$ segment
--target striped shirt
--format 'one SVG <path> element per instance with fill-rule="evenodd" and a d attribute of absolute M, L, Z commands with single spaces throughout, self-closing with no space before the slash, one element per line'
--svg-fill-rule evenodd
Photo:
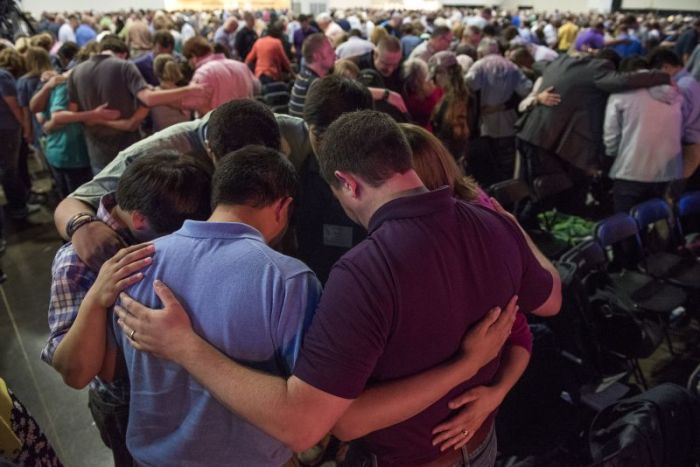
<path fill-rule="evenodd" d="M 294 83 L 289 104 L 289 113 L 294 116 L 303 117 L 304 106 L 307 93 L 310 86 L 313 81 L 319 78 L 318 74 L 306 66 L 304 66 L 302 70 L 298 75 Z"/>

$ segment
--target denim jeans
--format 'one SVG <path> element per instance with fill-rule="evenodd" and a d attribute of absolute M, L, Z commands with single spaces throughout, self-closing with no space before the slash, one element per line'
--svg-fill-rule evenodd
<path fill-rule="evenodd" d="M 665 182 L 656 183 L 652 182 L 644 182 L 616 179 L 613 182 L 613 201 L 615 212 L 629 213 L 632 207 L 638 204 L 653 198 L 663 197 L 669 184 Z"/>
<path fill-rule="evenodd" d="M 93 176 L 92 171 L 90 167 L 78 168 L 59 168 L 49 165 L 60 199 L 64 199 L 83 184 L 91 180 Z"/>
<path fill-rule="evenodd" d="M 456 462 L 446 467 L 491 467 L 495 466 L 497 455 L 497 438 L 494 426 L 484 442 L 472 452 L 468 452 L 466 447 L 462 447 L 462 458 Z M 344 467 L 381 467 L 375 455 L 370 453 L 359 450 L 354 450 L 352 445 L 345 460 Z"/>
<path fill-rule="evenodd" d="M 133 460 L 126 446 L 126 435 L 128 420 L 129 405 L 106 400 L 96 391 L 90 388 L 88 405 L 94 420 L 104 444 L 112 450 L 115 467 L 131 467 L 134 465 Z"/>
<path fill-rule="evenodd" d="M 7 209 L 10 211 L 20 211 L 26 209 L 26 204 L 28 192 L 20 172 L 20 161 L 21 129 L 11 130 L 0 129 L 0 182 L 5 192 L 7 200 Z"/>
<path fill-rule="evenodd" d="M 495 183 L 513 178 L 514 174 L 515 158 L 516 149 L 515 144 L 515 137 L 505 137 L 501 138 L 485 137 L 478 137 L 469 144 L 467 167 L 468 172 L 485 188 L 490 186 Z"/>

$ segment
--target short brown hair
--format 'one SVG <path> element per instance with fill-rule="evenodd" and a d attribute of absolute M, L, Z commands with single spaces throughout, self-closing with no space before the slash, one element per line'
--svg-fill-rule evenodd
<path fill-rule="evenodd" d="M 393 36 L 389 35 L 379 39 L 376 45 L 379 50 L 396 53 L 401 51 L 401 45 L 399 39 Z"/>
<path fill-rule="evenodd" d="M 319 32 L 309 35 L 304 41 L 302 45 L 302 55 L 304 59 L 307 63 L 314 63 L 314 54 L 319 51 L 324 44 L 328 39 L 324 34 Z"/>
<path fill-rule="evenodd" d="M 345 171 L 355 175 L 374 187 L 378 187 L 395 175 L 405 173 L 412 169 L 411 149 L 398 124 L 387 114 L 371 110 L 364 110 L 343 114 L 330 125 L 323 135 L 318 152 L 318 159 L 322 176 L 329 185 L 337 187 L 339 183 L 335 176 L 335 171 Z"/>
<path fill-rule="evenodd" d="M 194 36 L 187 41 L 184 45 L 182 52 L 185 57 L 189 59 L 193 57 L 202 57 L 210 54 L 213 52 L 213 48 L 205 38 L 200 36 Z"/>

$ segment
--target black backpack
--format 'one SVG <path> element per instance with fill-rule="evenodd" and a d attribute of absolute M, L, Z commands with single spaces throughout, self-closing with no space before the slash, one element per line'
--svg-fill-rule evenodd
<path fill-rule="evenodd" d="M 621 401 L 601 411 L 593 421 L 590 432 L 590 451 L 595 467 L 620 467 L 624 466 L 647 467 L 692 467 L 700 458 L 700 400 L 683 387 L 669 383 L 665 383 L 639 395 Z"/>
<path fill-rule="evenodd" d="M 658 348 L 664 337 L 662 324 L 642 314 L 629 298 L 617 292 L 614 288 L 607 286 L 595 291 L 590 298 L 591 310 L 597 332 L 598 342 L 605 348 L 631 359 L 648 358 Z"/>

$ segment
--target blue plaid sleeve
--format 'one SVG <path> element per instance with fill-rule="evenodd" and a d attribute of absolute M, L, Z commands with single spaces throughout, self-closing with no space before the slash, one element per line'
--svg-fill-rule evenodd
<path fill-rule="evenodd" d="M 51 365 L 57 347 L 76 319 L 80 305 L 87 292 L 96 280 L 96 274 L 88 268 L 86 264 L 82 262 L 75 252 L 71 244 L 66 244 L 59 249 L 54 259 L 52 267 L 52 276 L 51 293 L 48 314 L 48 321 L 50 332 L 48 341 L 41 354 L 42 360 Z"/>

